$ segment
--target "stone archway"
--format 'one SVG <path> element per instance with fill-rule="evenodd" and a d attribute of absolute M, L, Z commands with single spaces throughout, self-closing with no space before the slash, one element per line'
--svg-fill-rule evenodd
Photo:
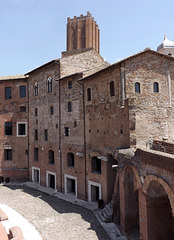
<path fill-rule="evenodd" d="M 150 175 L 146 177 L 145 182 L 143 188 L 144 193 L 146 194 L 147 210 L 147 231 L 148 239 L 153 240 L 158 240 L 162 239 L 169 240 L 173 240 L 174 238 L 174 220 L 172 208 L 174 198 L 174 194 L 171 188 L 170 187 L 164 180 L 153 175 Z"/>
<path fill-rule="evenodd" d="M 125 215 L 125 224 L 124 229 L 128 234 L 130 238 L 131 239 L 139 239 L 139 188 L 141 188 L 141 183 L 138 172 L 137 171 L 134 167 L 130 166 L 124 169 L 124 173 L 123 177 L 124 181 L 124 200 L 125 200 L 124 204 L 125 210 L 124 209 Z M 131 237 L 133 233 L 134 237 L 132 238 Z M 136 238 L 135 236 L 136 234 Z"/>

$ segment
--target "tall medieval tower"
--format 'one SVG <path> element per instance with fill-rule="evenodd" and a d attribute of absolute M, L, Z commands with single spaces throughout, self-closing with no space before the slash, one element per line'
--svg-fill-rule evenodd
<path fill-rule="evenodd" d="M 67 55 L 67 54 L 75 51 L 87 49 L 91 48 L 95 49 L 96 52 L 99 53 L 99 31 L 98 26 L 91 13 L 89 12 L 88 11 L 86 16 L 81 15 L 80 17 L 73 16 L 75 17 L 71 19 L 69 17 L 67 20 L 67 45 L 66 52 L 63 53 L 63 55 Z"/>

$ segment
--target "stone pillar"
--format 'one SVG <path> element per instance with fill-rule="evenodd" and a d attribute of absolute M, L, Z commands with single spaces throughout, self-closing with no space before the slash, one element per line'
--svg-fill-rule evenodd
<path fill-rule="evenodd" d="M 126 226 L 125 225 L 125 219 L 126 215 L 125 208 L 125 195 L 124 180 L 123 171 L 119 171 L 119 183 L 120 199 L 120 224 L 123 230 L 125 231 Z"/>
<path fill-rule="evenodd" d="M 147 200 L 146 196 L 143 192 L 142 189 L 139 189 L 139 218 L 140 234 L 140 239 L 143 240 L 149 240 L 148 237 L 148 232 L 147 225 L 148 221 L 147 212 Z"/>

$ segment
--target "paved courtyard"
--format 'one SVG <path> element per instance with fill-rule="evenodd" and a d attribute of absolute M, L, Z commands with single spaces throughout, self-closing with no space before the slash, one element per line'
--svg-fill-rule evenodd
<path fill-rule="evenodd" d="M 24 186 L 4 186 L 0 185 L 0 204 L 5 204 L 12 208 L 20 214 L 34 226 L 44 240 L 97 240 L 108 240 L 110 239 L 98 222 L 94 215 L 91 211 L 65 201 L 28 187 Z"/>

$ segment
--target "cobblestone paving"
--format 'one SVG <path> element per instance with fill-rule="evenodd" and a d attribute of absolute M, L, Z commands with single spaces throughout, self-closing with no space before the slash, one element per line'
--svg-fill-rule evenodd
<path fill-rule="evenodd" d="M 81 207 L 67 202 L 33 189 L 32 188 L 17 186 L 0 186 L 0 203 L 5 204 L 14 209 L 32 224 L 37 229 L 41 236 L 45 240 L 97 240 L 95 239 L 104 240 L 108 240 L 110 239 L 101 226 L 97 220 L 92 212 Z"/>

